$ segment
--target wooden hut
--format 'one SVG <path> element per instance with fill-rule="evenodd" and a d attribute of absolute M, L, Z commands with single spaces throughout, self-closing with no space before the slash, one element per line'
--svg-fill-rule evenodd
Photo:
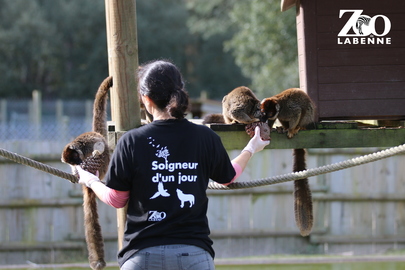
<path fill-rule="evenodd" d="M 300 87 L 307 92 L 317 105 L 317 120 L 339 120 L 356 119 L 401 120 L 405 119 L 405 1 L 391 0 L 382 1 L 378 0 L 281 0 L 281 7 L 282 11 L 296 6 L 297 29 L 300 83 Z"/>

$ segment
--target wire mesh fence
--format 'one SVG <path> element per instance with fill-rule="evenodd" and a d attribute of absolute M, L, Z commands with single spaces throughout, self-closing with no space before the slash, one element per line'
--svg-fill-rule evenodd
<path fill-rule="evenodd" d="M 14 122 L 4 123 L 0 124 L 0 141 L 11 140 L 50 140 L 54 141 L 59 140 L 67 141 L 83 133 L 91 130 L 91 124 L 88 123 L 88 121 L 82 121 L 79 119 L 65 119 L 67 120 L 61 123 L 57 121 L 47 121 L 39 124 L 28 121 L 21 120 Z"/>
<path fill-rule="evenodd" d="M 35 105 L 31 100 L 0 100 L 0 141 L 15 140 L 38 140 L 67 141 L 83 133 L 91 130 L 92 112 L 92 101 L 64 101 L 58 100 L 41 102 L 39 105 Z M 41 106 L 35 109 L 34 106 Z"/>

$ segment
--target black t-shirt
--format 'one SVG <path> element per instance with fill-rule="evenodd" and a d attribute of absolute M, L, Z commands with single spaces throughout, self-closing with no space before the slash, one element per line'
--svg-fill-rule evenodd
<path fill-rule="evenodd" d="M 235 175 L 235 171 L 224 148 L 218 135 L 205 126 L 194 124 L 185 119 L 180 120 L 158 120 L 146 125 L 128 132 L 119 140 L 111 160 L 110 167 L 105 178 L 107 187 L 122 191 L 130 191 L 127 214 L 127 226 L 125 231 L 123 248 L 118 255 L 118 261 L 121 265 L 138 250 L 152 246 L 172 244 L 186 244 L 198 246 L 207 250 L 214 257 L 206 213 L 208 204 L 206 190 L 210 179 L 220 183 L 229 183 Z"/>

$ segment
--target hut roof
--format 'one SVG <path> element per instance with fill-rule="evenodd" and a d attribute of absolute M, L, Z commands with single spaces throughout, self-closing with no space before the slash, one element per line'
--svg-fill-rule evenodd
<path fill-rule="evenodd" d="M 298 0 L 281 0 L 281 11 L 283 12 L 291 8 L 296 5 Z"/>

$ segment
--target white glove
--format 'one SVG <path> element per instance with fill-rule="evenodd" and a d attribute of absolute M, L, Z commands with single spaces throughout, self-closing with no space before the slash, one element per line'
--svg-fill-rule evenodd
<path fill-rule="evenodd" d="M 253 157 L 253 154 L 258 152 L 264 149 L 264 147 L 270 144 L 270 140 L 266 141 L 262 140 L 260 134 L 260 128 L 258 125 L 255 129 L 255 134 L 251 139 L 246 146 L 241 152 L 246 151 L 250 152 Z"/>
<path fill-rule="evenodd" d="M 85 185 L 90 188 L 91 186 L 94 182 L 101 182 L 99 178 L 95 175 L 87 171 L 83 170 L 80 166 L 76 166 L 79 176 L 80 177 L 78 183 Z"/>

